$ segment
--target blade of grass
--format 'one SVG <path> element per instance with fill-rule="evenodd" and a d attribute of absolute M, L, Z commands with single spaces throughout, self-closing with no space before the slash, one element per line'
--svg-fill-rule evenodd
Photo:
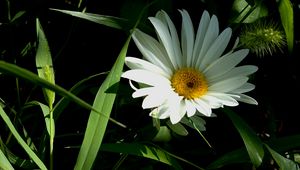
<path fill-rule="evenodd" d="M 271 148 L 266 144 L 265 145 L 266 147 L 271 154 L 274 159 L 278 165 L 280 169 L 281 170 L 298 170 L 300 169 L 296 162 L 293 161 L 284 157 Z"/>
<path fill-rule="evenodd" d="M 255 133 L 247 124 L 244 120 L 243 120 L 231 110 L 227 108 L 223 108 L 225 109 L 222 109 L 231 120 L 238 131 L 243 140 L 250 158 L 254 166 L 257 167 L 261 165 L 264 155 L 263 143 L 262 142 Z"/>
<path fill-rule="evenodd" d="M 7 170 L 14 170 L 14 169 L 4 154 L 0 148 L 0 169 Z"/>
<path fill-rule="evenodd" d="M 36 62 L 37 70 L 39 77 L 48 81 L 51 83 L 55 84 L 54 73 L 52 59 L 48 42 L 45 35 L 42 27 L 40 23 L 38 17 L 36 20 L 36 26 L 38 42 L 38 46 L 36 54 Z M 53 104 L 55 100 L 55 92 L 52 91 L 46 88 L 43 88 L 43 91 L 44 95 L 49 107 L 48 112 L 49 116 L 48 121 L 49 119 L 49 125 L 48 123 L 47 129 L 49 133 L 49 142 L 50 148 L 49 146 L 50 153 L 49 151 L 50 157 L 50 170 L 54 169 L 53 168 L 53 149 L 54 145 L 55 127 L 55 123 L 53 117 Z"/>
<path fill-rule="evenodd" d="M 84 137 L 77 160 L 74 170 L 88 169 L 92 169 L 91 168 L 96 157 L 102 141 L 106 128 L 108 121 L 107 116 L 109 118 L 115 98 L 116 94 L 110 93 L 106 93 L 106 90 L 111 86 L 119 81 L 123 68 L 124 62 L 131 36 L 129 36 L 122 49 L 115 63 L 110 72 L 99 89 L 94 102 L 93 107 L 100 111 L 101 113 L 105 114 L 105 118 L 101 115 L 93 113 L 95 111 L 91 111 L 86 130 Z"/>
<path fill-rule="evenodd" d="M 53 84 L 41 78 L 32 72 L 26 69 L 20 67 L 14 64 L 9 63 L 0 60 L 0 72 L 21 78 L 30 82 L 36 85 L 43 86 L 41 87 L 47 88 L 68 99 L 75 102 L 76 103 L 80 106 L 89 110 L 92 110 L 98 114 L 102 114 L 102 113 L 94 108 L 89 104 L 72 93 L 66 90 L 60 86 Z M 119 122 L 111 118 L 108 118 L 109 120 L 118 125 L 122 127 L 126 127 L 126 126 Z"/>
<path fill-rule="evenodd" d="M 125 19 L 111 16 L 101 15 L 97 14 L 80 12 L 76 11 L 64 10 L 50 8 L 50 10 L 56 11 L 70 15 L 76 17 L 88 20 L 99 24 L 114 28 L 119 29 L 125 30 L 127 29 L 128 21 Z"/>
<path fill-rule="evenodd" d="M 43 162 L 39 159 L 39 158 L 31 149 L 22 138 L 15 128 L 14 126 L 5 112 L 2 108 L 1 106 L 0 109 L 0 115 L 13 135 L 21 146 L 22 146 L 25 151 L 29 156 L 36 164 L 40 169 L 45 170 L 47 169 Z"/>
<path fill-rule="evenodd" d="M 138 156 L 146 158 L 155 160 L 166 164 L 171 166 L 176 169 L 182 169 L 181 167 L 175 159 L 168 153 L 158 148 L 153 146 L 149 146 L 137 143 L 127 143 L 129 144 L 120 143 L 112 144 L 114 143 L 110 144 L 102 144 L 101 147 L 101 151 L 111 152 L 120 153 Z"/>

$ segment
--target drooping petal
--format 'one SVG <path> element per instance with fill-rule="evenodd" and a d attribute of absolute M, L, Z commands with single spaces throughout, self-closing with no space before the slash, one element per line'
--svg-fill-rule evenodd
<path fill-rule="evenodd" d="M 186 10 L 182 10 L 181 12 L 180 10 L 182 17 L 182 24 L 181 41 L 182 53 L 184 60 L 186 57 L 186 67 L 188 66 L 192 66 L 192 62 L 193 62 L 192 58 L 194 45 L 194 30 L 192 22 L 190 17 Z"/>
<path fill-rule="evenodd" d="M 235 77 L 223 80 L 224 81 L 217 82 L 208 87 L 209 91 L 223 92 L 227 92 L 231 91 L 240 87 L 247 82 L 249 78 L 248 77 L 240 76 L 239 77 Z"/>
<path fill-rule="evenodd" d="M 152 86 L 160 86 L 169 85 L 170 83 L 170 81 L 165 77 L 159 74 L 155 73 L 146 70 L 138 69 L 134 69 L 136 70 L 131 70 L 127 71 L 122 74 L 122 77 L 125 78 L 132 80 L 136 82 L 143 83 Z"/>
<path fill-rule="evenodd" d="M 247 95 L 243 94 L 237 94 L 241 97 L 237 98 L 236 99 L 236 100 L 246 103 L 256 105 L 258 105 L 258 102 L 253 98 Z"/>
<path fill-rule="evenodd" d="M 204 68 L 208 65 L 213 62 L 217 59 L 222 55 L 230 40 L 232 32 L 231 28 L 227 28 L 220 34 L 211 46 L 203 58 L 201 64 L 200 63 L 200 68 Z"/>
<path fill-rule="evenodd" d="M 242 61 L 247 55 L 249 51 L 248 49 L 242 49 L 231 54 L 220 58 L 208 66 L 203 72 L 205 75 L 207 77 L 211 79 L 222 75 L 228 72 L 229 71 Z"/>
<path fill-rule="evenodd" d="M 221 93 L 210 93 L 206 95 L 206 99 L 210 100 L 215 101 L 222 104 L 222 105 L 231 106 L 237 106 L 239 103 L 234 98 L 227 94 Z"/>
<path fill-rule="evenodd" d="M 184 116 L 186 112 L 186 106 L 183 101 L 180 97 L 175 97 L 169 100 L 170 104 L 170 105 L 169 109 L 171 110 L 170 119 L 171 123 L 174 124 L 178 123 Z"/>
<path fill-rule="evenodd" d="M 245 83 L 244 85 L 230 92 L 235 93 L 245 93 L 251 91 L 255 88 L 255 85 L 254 85 L 250 83 Z"/>
<path fill-rule="evenodd" d="M 161 119 L 165 119 L 170 117 L 170 113 L 167 106 L 165 105 L 161 105 L 163 106 L 160 106 L 152 110 L 149 114 L 151 117 Z"/>
<path fill-rule="evenodd" d="M 142 105 L 143 109 L 145 109 L 157 107 L 163 104 L 166 100 L 168 96 L 167 95 L 163 95 L 160 93 L 156 91 L 157 92 L 153 92 L 144 98 Z"/>
<path fill-rule="evenodd" d="M 210 116 L 212 112 L 211 108 L 207 103 L 200 99 L 196 99 L 194 100 L 195 104 L 194 105 L 197 110 L 204 115 L 209 117 Z"/>
<path fill-rule="evenodd" d="M 190 100 L 186 99 L 184 100 L 185 102 L 185 104 L 187 108 L 187 116 L 189 117 L 193 116 L 196 112 L 196 109 L 193 105 Z"/>

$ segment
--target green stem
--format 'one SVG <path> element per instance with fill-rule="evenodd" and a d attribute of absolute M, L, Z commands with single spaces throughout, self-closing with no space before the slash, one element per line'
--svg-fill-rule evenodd
<path fill-rule="evenodd" d="M 53 125 L 54 127 L 53 111 L 52 104 L 49 104 L 50 116 L 50 170 L 53 170 L 53 154 L 54 138 L 54 129 Z"/>

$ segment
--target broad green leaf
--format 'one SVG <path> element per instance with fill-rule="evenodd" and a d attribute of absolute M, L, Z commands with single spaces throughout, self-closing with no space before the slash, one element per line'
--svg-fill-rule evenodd
<path fill-rule="evenodd" d="M 88 169 L 92 169 L 91 168 L 96 157 L 104 136 L 109 117 L 112 109 L 116 94 L 112 93 L 106 93 L 106 90 L 112 85 L 118 82 L 120 78 L 123 68 L 124 62 L 131 36 L 129 36 L 122 49 L 117 59 L 110 72 L 99 89 L 94 102 L 93 107 L 98 110 L 106 116 L 97 114 L 93 111 L 91 111 L 87 126 L 84 137 L 77 160 L 74 170 Z"/>
<path fill-rule="evenodd" d="M 153 139 L 153 141 L 160 142 L 166 142 L 170 141 L 172 137 L 169 129 L 167 129 L 169 128 L 165 126 L 161 126 L 158 131 L 156 135 Z"/>
<path fill-rule="evenodd" d="M 36 26 L 38 41 L 38 45 L 35 60 L 36 58 L 36 64 L 37 70 L 39 77 L 48 81 L 53 84 L 55 84 L 54 73 L 52 59 L 49 46 L 45 35 L 42 27 L 40 23 L 38 17 L 36 20 Z M 47 103 L 48 101 L 49 106 L 53 104 L 55 99 L 55 94 L 53 91 L 44 88 L 43 90 Z"/>
<path fill-rule="evenodd" d="M 223 110 L 233 123 L 235 127 L 238 131 L 243 140 L 250 158 L 252 163 L 257 167 L 262 163 L 262 158 L 263 160 L 264 154 L 263 143 L 262 142 L 251 128 L 247 125 L 245 121 L 243 120 L 237 115 L 234 112 L 227 108 L 224 108 Z"/>
<path fill-rule="evenodd" d="M 4 154 L 0 148 L 0 169 L 7 170 L 14 170 L 13 166 L 12 166 Z"/>
<path fill-rule="evenodd" d="M 245 0 L 235 0 L 233 4 L 233 10 L 232 10 L 234 14 L 232 19 L 234 23 L 251 23 L 262 17 L 264 17 L 268 15 L 268 10 L 266 6 L 259 0 L 255 0 L 253 4 L 253 2 L 249 3 Z"/>
<path fill-rule="evenodd" d="M 284 157 L 272 149 L 266 144 L 265 145 L 266 147 L 271 154 L 274 159 L 278 165 L 280 169 L 281 170 L 298 170 L 300 169 L 296 162 L 293 161 Z"/>
<path fill-rule="evenodd" d="M 18 142 L 29 156 L 36 164 L 40 169 L 45 170 L 47 169 L 43 162 L 39 159 L 39 158 L 31 149 L 22 138 L 15 128 L 14 126 L 7 115 L 2 108 L 1 106 L 0 109 L 0 115 L 4 121 L 6 125 L 9 129 Z"/>
<path fill-rule="evenodd" d="M 52 10 L 60 12 L 73 16 L 84 19 L 100 24 L 110 27 L 118 29 L 122 29 L 124 30 L 128 29 L 128 22 L 126 19 L 110 16 L 95 14 L 91 13 L 87 13 L 75 11 L 66 10 L 54 9 L 50 9 Z"/>
<path fill-rule="evenodd" d="M 292 52 L 294 44 L 294 19 L 293 8 L 291 3 L 290 0 L 279 0 L 278 6 L 281 19 L 282 25 L 284 29 L 286 36 L 288 48 L 289 52 Z"/>
<path fill-rule="evenodd" d="M 168 153 L 156 147 L 150 146 L 145 145 L 137 143 L 130 143 L 126 144 L 122 143 L 117 143 L 115 144 L 102 144 L 101 147 L 101 151 L 113 152 L 117 153 L 121 153 L 138 156 L 155 160 L 169 165 L 175 168 L 176 169 L 182 169 L 181 167 L 175 159 Z"/>
<path fill-rule="evenodd" d="M 247 153 L 246 149 L 242 148 L 240 149 L 239 149 L 229 152 L 213 161 L 212 163 L 208 165 L 206 169 L 219 169 L 223 167 L 223 166 L 235 164 L 242 163 L 251 163 L 249 156 Z"/>

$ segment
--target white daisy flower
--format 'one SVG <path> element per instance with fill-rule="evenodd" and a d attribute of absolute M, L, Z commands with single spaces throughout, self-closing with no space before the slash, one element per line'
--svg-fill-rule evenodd
<path fill-rule="evenodd" d="M 230 40 L 232 32 L 231 28 L 227 28 L 219 34 L 219 25 L 216 15 L 210 16 L 207 11 L 204 11 L 198 27 L 197 33 L 195 34 L 192 22 L 190 17 L 186 10 L 180 11 L 182 18 L 181 41 L 179 39 L 175 26 L 165 11 L 159 11 L 155 17 L 149 17 L 157 33 L 158 40 L 148 35 L 137 29 L 133 34 L 133 39 L 144 58 L 142 59 L 131 57 L 126 57 L 125 62 L 130 69 L 122 74 L 122 77 L 141 84 L 140 88 L 135 88 L 131 82 L 131 86 L 136 91 L 131 95 L 135 98 L 140 97 L 145 97 L 142 104 L 143 109 L 152 109 L 150 116 L 161 119 L 165 119 L 169 118 L 171 123 L 175 124 L 188 118 L 199 119 L 191 117 L 195 115 L 212 117 L 212 109 L 219 108 L 225 106 L 237 106 L 239 101 L 251 104 L 257 104 L 256 100 L 244 94 L 254 89 L 254 85 L 247 82 L 249 78 L 247 76 L 257 71 L 257 67 L 252 65 L 236 66 L 247 56 L 249 49 L 244 49 L 233 51 L 239 41 L 236 41 L 234 48 L 226 54 L 222 55 Z"/>

